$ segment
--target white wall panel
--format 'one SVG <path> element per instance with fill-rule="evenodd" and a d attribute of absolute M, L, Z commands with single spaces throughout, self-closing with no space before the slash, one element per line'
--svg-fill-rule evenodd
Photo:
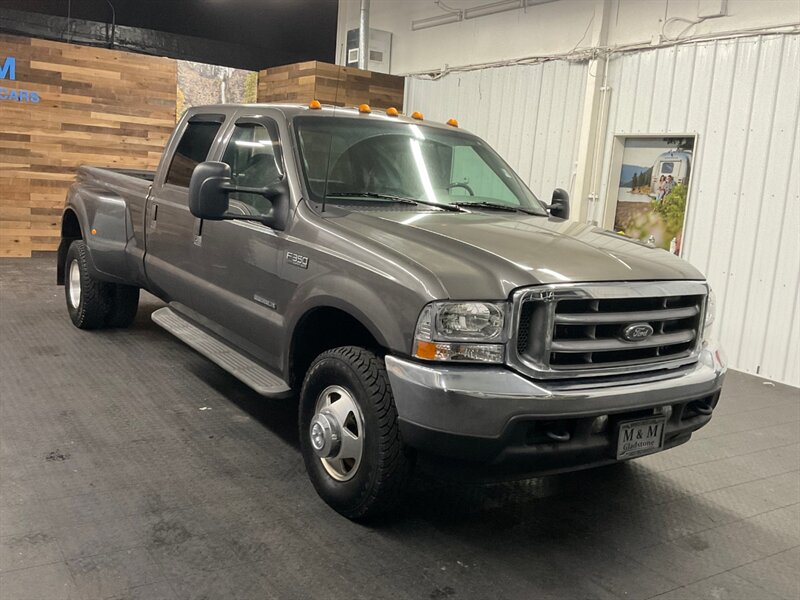
<path fill-rule="evenodd" d="M 732 367 L 800 386 L 800 319 L 797 314 L 800 291 L 800 118 L 800 35 L 775 35 L 665 48 L 621 56 L 611 62 L 608 85 L 612 88 L 601 197 L 613 196 L 616 173 L 609 173 L 614 136 L 695 132 L 698 136 L 685 235 L 685 257 L 706 274 L 718 296 L 717 332 L 727 352 Z"/>
<path fill-rule="evenodd" d="M 718 296 L 717 331 L 732 367 L 800 387 L 800 92 L 800 35 L 769 35 L 660 48 L 613 57 L 609 70 L 610 101 L 604 148 L 600 198 L 615 194 L 616 173 L 609 173 L 615 136 L 697 133 L 683 255 L 707 275 Z M 586 64 L 551 62 L 538 65 L 495 68 L 450 75 L 438 81 L 407 80 L 405 109 L 422 111 L 427 119 L 445 121 L 451 117 L 492 144 L 541 198 L 548 199 L 554 187 L 572 188 L 587 73 Z M 602 205 L 595 214 L 603 215 Z"/>
<path fill-rule="evenodd" d="M 413 20 L 445 15 L 445 5 L 460 9 L 501 3 L 494 0 L 448 0 L 437 6 L 433 0 L 370 0 L 370 27 L 393 33 L 391 64 L 392 74 L 405 74 L 438 70 L 446 66 L 457 67 L 525 57 L 554 55 L 591 45 L 604 20 L 603 13 L 608 11 L 606 44 L 612 47 L 632 43 L 650 43 L 653 38 L 665 33 L 674 36 L 698 17 L 698 0 L 612 0 L 607 6 L 605 0 L 563 0 L 530 5 L 527 9 L 506 10 L 495 14 L 415 31 L 411 26 Z M 725 16 L 708 19 L 695 25 L 685 35 L 705 35 L 763 27 L 790 26 L 800 21 L 800 4 L 795 0 L 726 0 L 727 8 Z M 360 0 L 340 0 L 337 36 L 337 63 L 341 64 L 344 57 L 347 30 L 359 27 Z M 681 19 L 664 25 L 670 19 Z"/>
<path fill-rule="evenodd" d="M 587 65 L 560 61 L 536 65 L 507 67 L 454 74 L 435 81 L 407 79 L 405 108 L 408 113 L 418 110 L 429 120 L 443 122 L 452 117 L 458 118 L 461 127 L 484 138 L 503 156 L 539 197 L 548 200 L 555 186 L 571 191 L 587 71 Z"/>

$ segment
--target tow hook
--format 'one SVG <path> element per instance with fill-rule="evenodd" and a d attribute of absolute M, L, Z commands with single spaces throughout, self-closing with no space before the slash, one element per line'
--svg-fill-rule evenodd
<path fill-rule="evenodd" d="M 689 408 L 697 413 L 701 415 L 707 416 L 712 414 L 713 409 L 707 402 L 701 401 L 694 401 L 689 404 Z"/>
<path fill-rule="evenodd" d="M 544 434 L 551 440 L 555 442 L 561 443 L 568 442 L 571 437 L 569 432 L 565 431 L 558 432 L 550 430 Z"/>

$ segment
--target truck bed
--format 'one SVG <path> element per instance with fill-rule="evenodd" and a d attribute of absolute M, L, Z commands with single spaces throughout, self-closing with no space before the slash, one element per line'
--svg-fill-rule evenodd
<path fill-rule="evenodd" d="M 114 168 L 104 168 L 103 170 L 118 174 L 141 179 L 148 181 L 152 183 L 155 176 L 155 171 L 134 169 Z"/>
<path fill-rule="evenodd" d="M 152 183 L 155 177 L 155 171 L 135 169 L 117 168 L 87 166 L 83 166 L 79 168 L 77 179 L 83 177 L 89 179 L 112 183 L 116 182 L 125 185 L 123 182 L 128 182 L 133 185 L 137 185 L 141 182 L 147 182 L 148 186 Z"/>
<path fill-rule="evenodd" d="M 144 286 L 143 261 L 145 242 L 144 230 L 147 201 L 156 173 L 152 171 L 135 169 L 82 166 L 78 171 L 75 183 L 70 190 L 68 204 L 77 204 L 84 207 L 86 224 L 98 231 L 87 240 L 90 245 L 97 245 L 105 251 L 95 253 L 95 261 L 97 269 L 109 276 L 113 276 L 122 282 Z"/>

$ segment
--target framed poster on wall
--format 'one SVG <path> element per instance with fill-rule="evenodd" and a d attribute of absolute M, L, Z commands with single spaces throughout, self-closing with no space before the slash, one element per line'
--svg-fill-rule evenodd
<path fill-rule="evenodd" d="M 617 156 L 612 161 L 612 170 L 609 182 L 609 200 L 607 210 L 606 226 L 612 225 L 609 221 L 613 220 L 613 229 L 627 236 L 680 255 L 683 243 L 683 235 L 694 156 L 696 135 L 688 134 L 668 137 L 640 136 L 619 138 L 615 148 Z"/>

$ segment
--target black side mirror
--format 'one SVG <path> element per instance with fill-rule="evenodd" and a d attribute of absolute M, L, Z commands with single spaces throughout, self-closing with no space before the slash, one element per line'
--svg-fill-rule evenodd
<path fill-rule="evenodd" d="M 215 220 L 220 220 L 224 219 L 229 207 L 229 196 L 231 185 L 231 170 L 229 165 L 223 162 L 205 161 L 196 166 L 191 177 L 189 189 L 189 205 L 190 211 L 193 215 L 202 219 Z"/>
<path fill-rule="evenodd" d="M 548 208 L 551 215 L 555 217 L 565 219 L 569 218 L 570 210 L 568 192 L 560 188 L 556 188 L 553 193 L 551 203 Z"/>
<path fill-rule="evenodd" d="M 207 161 L 196 165 L 191 178 L 189 189 L 189 206 L 191 214 L 202 219 L 215 220 L 253 220 L 278 230 L 283 230 L 288 219 L 289 197 L 289 187 L 285 176 L 271 186 L 257 188 L 236 186 L 232 183 L 230 166 L 224 162 Z M 241 215 L 229 213 L 229 194 L 235 192 L 260 194 L 272 202 L 273 208 L 270 215 L 258 216 Z"/>
<path fill-rule="evenodd" d="M 265 217 L 260 221 L 264 224 L 276 230 L 284 230 L 288 221 L 289 213 L 289 200 L 290 192 L 287 178 L 285 174 L 281 179 L 269 186 L 262 188 L 257 191 L 271 202 L 273 207 L 270 215 Z M 240 191 L 250 191 L 244 188 L 240 188 Z"/>

